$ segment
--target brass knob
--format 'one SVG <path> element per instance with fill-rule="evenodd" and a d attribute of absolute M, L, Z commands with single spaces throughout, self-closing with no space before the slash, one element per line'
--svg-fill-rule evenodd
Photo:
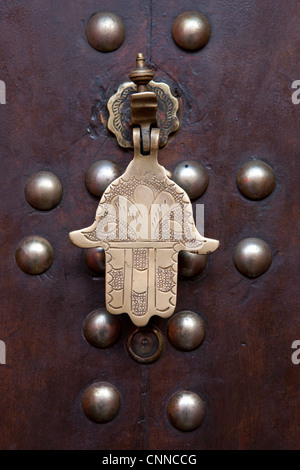
<path fill-rule="evenodd" d="M 175 348 L 185 351 L 192 351 L 199 347 L 205 339 L 206 331 L 205 326 L 203 321 L 196 313 L 189 311 L 183 311 L 174 315 L 171 320 L 169 324 L 168 331 L 168 336 L 171 342 Z"/>
<path fill-rule="evenodd" d="M 110 52 L 119 48 L 123 43 L 125 36 L 125 28 L 123 22 L 119 16 L 111 12 L 103 11 L 105 12 L 99 12 L 92 15 L 87 24 L 86 33 L 88 41 L 93 48 L 101 52 Z"/>
<path fill-rule="evenodd" d="M 97 273 L 103 275 L 105 274 L 105 253 L 102 247 L 96 247 L 94 248 L 89 248 L 85 250 L 85 260 L 87 265 L 89 269 L 95 273 Z"/>
<path fill-rule="evenodd" d="M 263 240 L 256 238 L 247 238 L 238 243 L 234 253 L 234 263 L 236 267 L 241 273 L 250 278 L 255 278 L 265 273 L 269 268 L 272 262 L 272 252 L 268 244 Z"/>
<path fill-rule="evenodd" d="M 111 347 L 115 344 L 119 337 L 121 327 L 119 319 L 117 317 L 110 314 L 103 309 L 99 309 L 90 313 L 86 319 L 83 325 L 83 333 L 85 338 L 88 343 L 96 348 L 102 349 Z"/>
<path fill-rule="evenodd" d="M 117 164 L 109 160 L 99 160 L 91 165 L 88 169 L 85 176 L 85 183 L 90 193 L 96 196 L 100 197 L 108 186 L 116 179 L 122 174 Z"/>
<path fill-rule="evenodd" d="M 193 253 L 185 251 L 180 251 L 178 258 L 178 273 L 182 276 L 188 278 L 193 278 L 203 273 L 206 267 L 207 263 L 208 255 L 200 255 Z"/>
<path fill-rule="evenodd" d="M 252 160 L 254 161 L 247 162 L 240 170 L 237 178 L 237 182 L 239 189 L 243 195 L 250 199 L 255 200 L 260 200 L 265 198 L 269 196 L 273 191 L 276 185 L 276 179 L 275 174 L 272 168 L 266 163 L 262 161 L 258 160 Z"/>
<path fill-rule="evenodd" d="M 172 28 L 172 35 L 177 45 L 187 50 L 194 51 L 199 49 L 203 47 L 207 43 L 209 39 L 211 34 L 211 30 L 210 23 L 208 19 L 203 13 L 196 11 L 188 11 L 179 15 L 174 21 Z"/>
<path fill-rule="evenodd" d="M 52 247 L 48 240 L 43 237 L 39 236 L 28 236 L 21 241 L 17 247 L 15 255 L 16 262 L 19 268 L 23 271 L 28 274 L 35 275 L 41 274 L 50 268 L 52 264 L 54 255 Z"/>
<path fill-rule="evenodd" d="M 193 161 L 184 161 L 177 165 L 172 174 L 172 178 L 180 187 L 186 191 L 190 199 L 195 199 L 203 195 L 208 187 L 209 179 L 207 171 L 205 167 L 197 162 Z"/>
<path fill-rule="evenodd" d="M 173 395 L 169 402 L 167 406 L 167 416 L 171 424 L 178 430 L 187 432 L 192 431 L 200 427 L 205 417 L 205 405 L 203 401 L 198 394 L 188 390 L 183 390 Z"/>
<path fill-rule="evenodd" d="M 104 382 L 97 382 L 88 387 L 84 393 L 82 399 L 82 408 L 87 418 L 96 423 L 103 424 L 110 422 L 118 415 L 121 404 L 121 399 L 118 390 L 111 384 Z"/>
<path fill-rule="evenodd" d="M 62 197 L 63 189 L 62 191 L 62 186 L 57 176 L 51 172 L 47 171 L 40 171 L 30 176 L 26 184 L 24 192 L 25 192 L 25 197 L 28 203 L 33 207 L 38 210 L 44 211 L 52 209 L 58 205 Z"/>

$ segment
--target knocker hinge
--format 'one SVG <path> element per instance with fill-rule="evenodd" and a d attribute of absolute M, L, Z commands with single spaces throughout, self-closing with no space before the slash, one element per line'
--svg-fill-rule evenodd
<path fill-rule="evenodd" d="M 132 127 L 139 126 L 141 130 L 140 154 L 149 155 L 151 148 L 151 128 L 157 127 L 157 118 L 158 102 L 157 95 L 153 92 L 147 91 L 147 86 L 150 80 L 152 80 L 154 76 L 154 71 L 145 66 L 145 59 L 143 53 L 138 53 L 136 60 L 136 68 L 131 71 L 129 77 L 137 86 L 137 93 L 132 94 L 130 103 L 131 115 L 131 123 Z"/>

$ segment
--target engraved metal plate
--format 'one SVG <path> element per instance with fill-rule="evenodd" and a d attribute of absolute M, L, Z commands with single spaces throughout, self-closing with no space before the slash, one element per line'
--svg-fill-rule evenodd
<path fill-rule="evenodd" d="M 133 148 L 132 128 L 130 126 L 131 117 L 130 102 L 130 98 L 133 93 L 136 93 L 137 87 L 133 82 L 124 82 L 118 89 L 117 93 L 110 98 L 107 105 L 109 112 L 108 129 L 115 134 L 119 145 L 126 148 Z M 177 112 L 179 107 L 178 100 L 172 94 L 169 86 L 162 82 L 156 82 L 152 80 L 147 86 L 148 91 L 154 92 L 157 96 L 158 102 L 157 123 L 160 130 L 159 146 L 162 147 L 166 145 L 170 134 L 178 130 L 179 126 L 179 121 L 177 117 Z"/>
<path fill-rule="evenodd" d="M 178 261 L 178 252 L 184 250 L 206 255 L 219 247 L 219 241 L 205 238 L 199 234 L 194 223 L 191 203 L 186 193 L 175 183 L 168 178 L 166 171 L 157 161 L 159 141 L 159 129 L 151 129 L 151 148 L 150 155 L 140 155 L 140 128 L 133 128 L 134 158 L 128 166 L 124 174 L 113 182 L 104 193 L 97 209 L 95 221 L 90 227 L 70 233 L 70 239 L 76 245 L 83 248 L 102 247 L 106 253 L 106 309 L 113 314 L 128 313 L 136 326 L 145 326 L 154 314 L 165 318 L 170 316 L 174 311 L 176 304 Z"/>

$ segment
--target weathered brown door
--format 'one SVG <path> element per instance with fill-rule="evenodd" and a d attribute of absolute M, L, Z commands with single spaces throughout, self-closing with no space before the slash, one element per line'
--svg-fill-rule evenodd
<path fill-rule="evenodd" d="M 0 394 L 1 449 L 299 449 L 300 366 L 292 362 L 292 343 L 300 337 L 298 272 L 299 268 L 298 210 L 300 197 L 299 190 L 299 107 L 292 102 L 292 82 L 300 78 L 299 22 L 300 10 L 299 1 L 215 0 L 194 1 L 154 0 L 150 1 L 88 0 L 81 2 L 52 0 L 3 0 L 0 5 L 1 63 L 0 78 L 6 85 L 6 104 L 0 104 L 1 168 L 1 284 L 0 339 L 6 346 L 6 364 L 0 364 Z M 192 310 L 204 319 L 207 334 L 202 346 L 193 352 L 183 352 L 173 347 L 167 337 L 168 320 L 153 317 L 150 324 L 161 329 L 165 339 L 164 353 L 156 362 L 144 365 L 137 363 L 128 354 L 125 344 L 132 325 L 127 315 L 121 315 L 122 331 L 119 340 L 112 348 L 101 350 L 91 347 L 83 338 L 82 325 L 89 312 L 105 305 L 104 278 L 91 272 L 85 263 L 83 251 L 71 245 L 67 234 L 72 230 L 91 225 L 98 202 L 86 189 L 84 176 L 91 163 L 101 159 L 113 160 L 124 170 L 132 157 L 132 152 L 121 149 L 106 128 L 108 99 L 126 79 L 138 52 L 145 52 L 147 63 L 155 67 L 157 80 L 166 81 L 180 100 L 180 131 L 160 154 L 160 163 L 170 170 L 183 160 L 197 161 L 208 169 L 209 185 L 203 197 L 195 201 L 205 204 L 205 235 L 220 240 L 220 249 L 210 257 L 204 273 L 196 279 L 179 279 L 177 311 Z M 110 53 L 98 53 L 87 42 L 84 29 L 91 14 L 103 10 L 113 11 L 122 18 L 126 29 L 126 39 L 120 48 Z M 113 384 L 121 395 L 120 413 L 108 424 L 96 424 L 87 419 L 81 408 L 82 393 L 90 384 L 101 381 Z M 198 52 L 189 52 L 178 47 L 172 39 L 171 28 L 176 16 L 186 10 L 200 10 L 209 18 L 212 28 L 210 42 Z M 184 433 L 174 428 L 167 419 L 166 408 L 169 399 L 179 390 L 192 390 L 205 401 L 206 413 L 202 426 L 194 431 Z M 31 174 L 46 169 L 57 175 L 63 185 L 63 196 L 58 208 L 45 212 L 35 210 L 25 200 L 24 187 Z M 21 240 L 30 235 L 44 236 L 51 244 L 54 252 L 54 263 L 43 275 L 33 276 L 20 271 L 15 261 L 15 250 Z M 250 236 L 266 241 L 272 251 L 272 265 L 262 276 L 250 279 L 236 269 L 232 258 L 237 244 Z M 272 167 L 276 176 L 276 186 L 270 197 L 257 201 L 248 199 L 238 189 L 237 176 L 241 167 L 251 160 L 262 160 Z"/>

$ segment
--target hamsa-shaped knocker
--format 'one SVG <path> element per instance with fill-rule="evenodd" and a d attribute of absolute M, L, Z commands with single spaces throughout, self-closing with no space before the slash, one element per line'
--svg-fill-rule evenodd
<path fill-rule="evenodd" d="M 153 315 L 166 318 L 172 315 L 176 305 L 178 266 L 178 254 L 182 249 L 201 254 L 211 253 L 219 247 L 219 241 L 202 237 L 195 226 L 191 202 L 185 192 L 167 176 L 166 170 L 157 162 L 159 143 L 159 128 L 149 128 L 149 151 L 146 155 L 141 152 L 142 130 L 137 126 L 133 131 L 134 157 L 123 175 L 110 184 L 101 198 L 94 223 L 90 227 L 70 233 L 70 239 L 76 245 L 83 248 L 102 247 L 106 255 L 106 309 L 111 314 L 127 313 L 136 326 L 145 326 Z"/>

